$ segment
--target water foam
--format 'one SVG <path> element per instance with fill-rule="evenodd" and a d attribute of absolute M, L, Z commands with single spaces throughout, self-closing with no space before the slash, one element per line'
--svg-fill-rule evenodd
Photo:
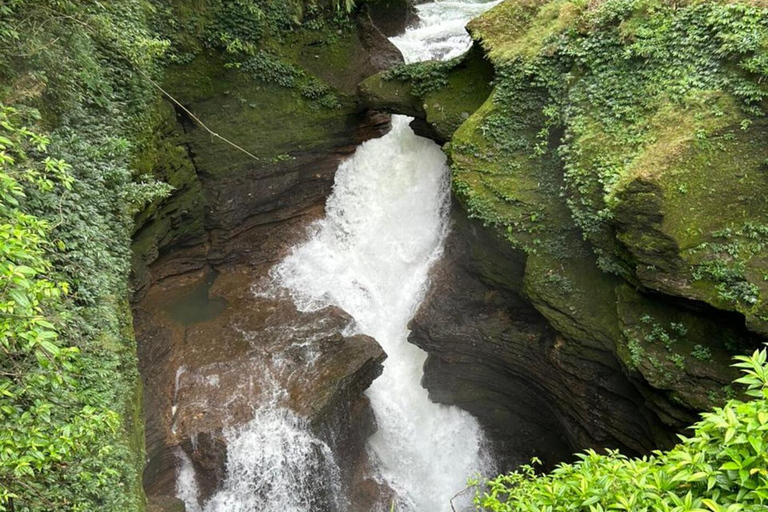
<path fill-rule="evenodd" d="M 290 290 L 299 309 L 310 310 L 336 304 L 353 316 L 360 331 L 375 338 L 388 354 L 384 371 L 367 392 L 379 427 L 368 443 L 376 461 L 378 477 L 396 492 L 398 510 L 418 512 L 450 511 L 450 499 L 465 487 L 467 477 L 488 469 L 483 434 L 475 419 L 461 409 L 430 403 L 427 392 L 420 384 L 426 353 L 407 342 L 407 325 L 427 290 L 429 268 L 440 256 L 446 231 L 450 190 L 446 158 L 435 143 L 416 136 L 408 126 L 410 118 L 394 116 L 392 131 L 381 139 L 366 142 L 338 169 L 334 191 L 327 204 L 326 217 L 315 226 L 313 235 L 274 270 L 275 278 Z M 419 6 L 421 25 L 392 40 L 410 62 L 432 58 L 448 59 L 463 53 L 471 43 L 463 27 L 469 19 L 496 3 L 466 2 L 436 2 Z"/>
<path fill-rule="evenodd" d="M 368 443 L 376 465 L 376 476 L 395 492 L 398 512 L 450 512 L 450 499 L 465 487 L 467 477 L 488 469 L 489 463 L 483 450 L 484 436 L 474 417 L 460 409 L 432 403 L 420 384 L 426 353 L 407 342 L 407 325 L 427 291 L 429 267 L 440 257 L 446 232 L 450 193 L 449 174 L 445 156 L 434 142 L 416 136 L 408 126 L 409 118 L 394 115 L 392 131 L 384 137 L 364 143 L 336 174 L 334 191 L 328 201 L 325 218 L 312 227 L 310 237 L 272 271 L 273 279 L 289 291 L 299 309 L 309 311 L 335 304 L 355 318 L 357 330 L 375 338 L 388 354 L 384 371 L 367 392 L 379 427 Z M 310 512 L 328 508 L 336 512 L 349 509 L 341 493 L 338 468 L 327 445 L 310 433 L 305 421 L 281 405 L 281 390 L 273 390 L 271 397 L 256 410 L 254 419 L 244 426 L 224 432 L 228 445 L 227 477 L 221 489 L 201 508 L 191 461 L 181 452 L 177 491 L 192 512 L 261 512 L 265 511 Z M 439 1 L 418 6 L 421 23 L 393 40 L 409 62 L 456 57 L 465 51 L 471 42 L 463 28 L 468 20 L 499 2 Z"/>

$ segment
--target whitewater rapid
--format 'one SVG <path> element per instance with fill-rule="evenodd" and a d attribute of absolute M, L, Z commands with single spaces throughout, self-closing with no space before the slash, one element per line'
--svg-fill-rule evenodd
<path fill-rule="evenodd" d="M 338 305 L 355 319 L 355 329 L 376 339 L 387 354 L 383 372 L 367 392 L 376 419 L 377 431 L 368 441 L 376 478 L 394 491 L 397 512 L 451 512 L 451 499 L 466 487 L 468 477 L 490 470 L 482 431 L 474 417 L 458 408 L 432 403 L 421 383 L 426 352 L 407 342 L 409 323 L 426 293 L 430 267 L 440 258 L 447 230 L 450 199 L 450 175 L 445 156 L 435 142 L 416 136 L 408 125 L 411 118 L 393 115 L 391 131 L 382 138 L 365 142 L 337 171 L 333 193 L 328 199 L 325 217 L 310 228 L 308 240 L 298 246 L 271 273 L 274 283 L 287 291 L 302 312 Z M 257 409 L 253 420 L 244 426 L 224 432 L 228 442 L 227 477 L 221 489 L 205 504 L 200 505 L 192 462 L 180 451 L 177 493 L 191 512 L 314 512 L 324 504 L 339 512 L 350 509 L 339 481 L 339 469 L 328 446 L 311 434 L 304 420 L 282 406 L 279 389 Z M 437 1 L 418 6 L 420 24 L 391 39 L 409 62 L 453 58 L 465 52 L 472 42 L 463 27 L 471 19 L 499 2 Z M 455 502 L 458 511 L 468 504 Z M 323 504 L 315 502 L 325 495 Z"/>
<path fill-rule="evenodd" d="M 450 193 L 449 171 L 444 154 L 434 142 L 415 135 L 408 125 L 410 118 L 394 115 L 391 132 L 379 139 L 366 142 L 337 171 L 334 191 L 327 204 L 326 217 L 315 226 L 313 235 L 274 270 L 275 279 L 290 291 L 299 309 L 312 310 L 334 305 L 346 310 L 355 320 L 359 331 L 376 339 L 388 355 L 383 372 L 367 392 L 379 427 L 368 443 L 376 463 L 377 477 L 397 493 L 397 510 L 413 512 L 450 512 L 450 499 L 466 487 L 467 478 L 488 469 L 489 463 L 484 452 L 484 436 L 475 418 L 460 409 L 432 403 L 421 383 L 426 352 L 407 342 L 409 322 L 427 291 L 429 267 L 440 257 L 447 228 Z M 419 6 L 420 25 L 393 39 L 408 62 L 452 58 L 465 52 L 471 43 L 464 27 L 469 20 L 496 3 L 480 2 L 436 2 Z"/>

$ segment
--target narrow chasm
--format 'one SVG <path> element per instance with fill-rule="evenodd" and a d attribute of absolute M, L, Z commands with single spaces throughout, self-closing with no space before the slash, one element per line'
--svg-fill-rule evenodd
<path fill-rule="evenodd" d="M 695 207 L 679 182 L 662 174 L 699 177 L 701 170 L 675 158 L 708 150 L 662 128 L 675 106 L 666 105 L 641 123 L 642 129 L 659 130 L 625 155 L 609 144 L 605 152 L 631 163 L 605 184 L 584 176 L 594 137 L 616 136 L 590 117 L 590 89 L 605 83 L 600 61 L 584 69 L 540 41 L 542 27 L 552 31 L 545 39 L 569 45 L 565 27 L 587 13 L 514 1 L 367 2 L 346 16 L 308 9 L 303 23 L 244 50 L 226 38 L 211 46 L 206 31 L 183 43 L 179 59 L 168 67 L 163 86 L 171 100 L 158 106 L 153 175 L 173 185 L 174 193 L 138 214 L 133 239 L 133 318 L 144 390 L 147 462 L 142 481 L 152 511 L 441 512 L 471 509 L 486 480 L 536 460 L 548 471 L 583 449 L 618 450 L 631 457 L 671 448 L 702 411 L 735 396 L 731 359 L 764 343 L 761 302 L 728 301 L 734 279 L 762 290 L 750 270 L 759 267 L 760 226 L 714 227 L 704 239 L 680 226 L 679 216 Z M 707 280 L 723 252 L 744 257 L 739 277 L 713 284 Z M 753 129 L 723 100 L 720 133 L 737 124 L 749 133 L 722 139 L 748 147 Z M 662 164 L 642 152 L 667 135 L 674 146 Z M 204 21 L 234 29 L 226 8 Z M 727 236 L 752 240 L 749 248 L 716 245 Z M 750 206 L 742 185 L 727 183 Z M 686 118 L 693 128 L 705 113 Z"/>
<path fill-rule="evenodd" d="M 464 512 L 571 511 L 754 512 L 768 509 L 768 5 L 759 0 L 0 0 L 0 512 Z"/>

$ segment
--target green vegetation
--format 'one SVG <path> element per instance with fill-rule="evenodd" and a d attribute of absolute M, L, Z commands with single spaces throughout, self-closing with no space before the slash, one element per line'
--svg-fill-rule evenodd
<path fill-rule="evenodd" d="M 338 109 L 340 105 L 335 90 L 321 79 L 306 70 L 290 51 L 290 40 L 310 33 L 318 46 L 332 46 L 348 35 L 353 25 L 348 15 L 356 5 L 350 0 L 327 3 L 299 0 L 295 1 L 269 0 L 250 1 L 236 0 L 215 0 L 202 6 L 175 6 L 160 2 L 159 30 L 170 38 L 172 45 L 165 58 L 171 63 L 188 64 L 205 49 L 218 51 L 225 55 L 225 67 L 240 70 L 254 80 L 290 89 L 311 102 L 313 108 Z"/>
<path fill-rule="evenodd" d="M 762 108 L 767 90 L 764 84 L 768 12 L 764 6 L 749 2 L 685 2 L 673 4 L 659 1 L 619 0 L 594 3 L 570 1 L 506 2 L 472 24 L 473 34 L 483 44 L 497 68 L 497 83 L 490 112 L 474 120 L 498 162 L 520 162 L 526 174 L 557 176 L 562 168 L 562 179 L 551 181 L 557 188 L 544 194 L 562 194 L 574 225 L 589 242 L 602 270 L 640 281 L 648 287 L 745 313 L 754 328 L 763 331 L 765 283 L 757 272 L 764 262 L 761 237 L 765 214 L 754 191 L 765 187 L 762 168 L 766 157 Z M 526 247 L 532 247 L 529 233 L 542 227 L 530 221 L 487 212 L 504 212 L 515 199 L 531 203 L 520 190 L 520 180 L 505 180 L 500 176 L 473 177 L 459 157 L 458 181 L 472 184 L 466 203 L 481 219 L 502 224 Z M 550 170 L 544 168 L 549 153 L 555 161 Z M 723 193 L 738 200 L 722 205 Z M 495 174 L 510 174 L 508 163 Z M 664 284 L 674 279 L 679 285 Z"/>
<path fill-rule="evenodd" d="M 691 145 L 721 146 L 731 135 L 723 129 L 733 125 L 750 129 L 752 116 L 761 116 L 760 104 L 767 93 L 758 76 L 765 73 L 763 40 L 768 24 L 766 10 L 746 2 L 684 2 L 679 6 L 659 1 L 617 0 L 596 3 L 558 0 L 506 2 L 472 24 L 473 35 L 480 41 L 497 67 L 496 89 L 493 98 L 493 112 L 480 118 L 478 128 L 495 152 L 507 153 L 507 161 L 523 152 L 531 159 L 552 150 L 565 168 L 562 186 L 574 221 L 605 259 L 603 266 L 623 273 L 626 264 L 613 260 L 610 231 L 621 188 L 642 173 L 664 173 L 666 153 L 678 149 L 694 133 Z M 517 190 L 494 187 L 490 177 L 480 187 L 472 186 L 473 196 L 517 197 Z M 547 148 L 550 133 L 564 133 L 556 148 Z M 678 183 L 676 187 L 690 188 L 693 183 Z"/>
<path fill-rule="evenodd" d="M 440 89 L 448 85 L 449 72 L 454 68 L 462 61 L 462 56 L 448 61 L 428 61 L 411 64 L 402 64 L 384 72 L 382 76 L 384 80 L 391 81 L 401 81 L 410 83 L 412 87 L 412 93 L 418 96 L 422 97 L 429 93 Z"/>
<path fill-rule="evenodd" d="M 363 97 L 367 91 L 375 96 L 368 100 L 386 100 L 388 94 L 396 98 L 401 96 L 410 98 L 417 110 L 423 109 L 427 121 L 434 130 L 439 139 L 449 140 L 458 127 L 465 122 L 472 112 L 476 111 L 490 95 L 492 87 L 493 69 L 479 48 L 475 47 L 463 55 L 448 61 L 431 61 L 397 66 L 369 79 L 362 83 Z"/>
<path fill-rule="evenodd" d="M 708 348 L 698 344 L 694 346 L 692 353 L 691 351 L 691 356 L 701 361 L 710 361 L 712 358 L 711 350 Z"/>
<path fill-rule="evenodd" d="M 609 510 L 688 512 L 727 512 L 764 510 L 768 501 L 768 373 L 765 350 L 755 352 L 751 357 L 739 356 L 737 366 L 746 374 L 735 382 L 747 385 L 747 394 L 755 399 L 750 401 L 731 400 L 722 407 L 702 415 L 703 420 L 695 425 L 693 437 L 681 437 L 682 443 L 667 452 L 658 451 L 647 457 L 631 459 L 613 450 L 604 455 L 591 451 L 578 455 L 576 463 L 560 465 L 550 473 L 538 476 L 533 466 L 524 466 L 520 470 L 488 481 L 478 493 L 475 502 L 485 510 L 493 512 L 518 511 L 573 511 L 600 512 Z"/>
<path fill-rule="evenodd" d="M 246 112 L 235 138 L 239 142 L 260 137 L 255 143 L 260 163 L 271 166 L 292 158 L 286 152 L 323 140 L 348 121 L 337 111 L 343 102 L 348 114 L 351 102 L 334 80 L 343 66 L 354 66 L 347 57 L 360 44 L 348 13 L 356 6 L 352 1 L 213 0 L 204 3 L 158 0 L 12 0 L 0 3 L 0 353 L 0 511 L 140 511 L 145 509 L 141 478 L 144 444 L 141 385 L 137 370 L 128 288 L 134 220 L 143 228 L 142 247 L 153 248 L 177 219 L 184 221 L 175 236 L 192 239 L 204 230 L 202 188 L 180 136 L 174 113 L 153 84 L 188 80 L 184 90 L 201 89 L 215 81 L 216 92 Z M 157 212 L 186 211 L 187 217 L 162 218 L 163 225 L 145 225 Z M 162 202 L 172 188 L 151 178 L 156 175 L 181 189 L 172 201 Z M 220 155 L 212 150 L 220 167 L 238 168 Z M 316 50 L 310 55 L 300 55 L 309 44 Z M 285 122 L 263 114 L 280 112 Z M 234 85 L 232 97 L 222 88 Z"/>
<path fill-rule="evenodd" d="M 167 193 L 167 187 L 140 176 L 135 170 L 155 122 L 152 115 L 157 96 L 142 74 L 155 76 L 155 59 L 167 45 L 151 35 L 146 18 L 152 7 L 144 1 L 16 1 L 0 5 L 0 101 L 4 102 L 0 115 L 0 311 L 0 510 L 29 511 L 142 510 L 143 427 L 141 417 L 141 389 L 137 371 L 128 298 L 129 245 L 134 213 L 148 201 Z"/>

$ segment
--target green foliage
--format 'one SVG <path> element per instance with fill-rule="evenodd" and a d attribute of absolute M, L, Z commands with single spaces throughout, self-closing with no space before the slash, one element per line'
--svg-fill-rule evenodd
<path fill-rule="evenodd" d="M 689 512 L 728 512 L 765 510 L 768 503 L 768 367 L 765 349 L 750 356 L 737 356 L 737 366 L 746 374 L 735 382 L 747 385 L 747 394 L 756 399 L 746 402 L 732 399 L 723 407 L 702 415 L 702 420 L 694 426 L 694 436 L 686 438 L 681 436 L 682 442 L 672 450 L 665 452 L 658 451 L 647 457 L 629 458 L 616 451 L 609 451 L 604 455 L 591 451 L 577 455 L 578 461 L 572 464 L 561 464 L 549 474 L 538 475 L 532 465 L 524 466 L 518 471 L 487 481 L 477 494 L 475 504 L 490 512 L 549 511 L 572 511 L 601 512 L 606 510 Z"/>
<path fill-rule="evenodd" d="M 205 9 L 191 16 L 184 27 L 179 26 L 176 11 L 165 9 L 159 24 L 162 31 L 178 39 L 174 31 L 193 33 L 199 32 L 199 38 L 205 48 L 221 51 L 227 56 L 227 66 L 242 71 L 253 79 L 295 90 L 303 97 L 312 100 L 314 108 L 338 108 L 339 103 L 332 88 L 307 72 L 282 51 L 282 45 L 289 34 L 301 31 L 317 31 L 324 39 L 324 44 L 330 44 L 338 37 L 337 30 L 347 30 L 349 23 L 346 13 L 354 9 L 354 2 L 347 0 L 344 6 L 336 1 L 332 10 L 321 8 L 316 2 L 273 0 L 215 0 L 207 5 Z M 182 63 L 193 57 L 181 48 L 175 48 L 169 54 L 169 60 Z"/>
<path fill-rule="evenodd" d="M 415 96 L 422 97 L 429 93 L 440 89 L 448 85 L 448 73 L 460 62 L 459 58 L 446 61 L 428 61 L 409 64 L 400 64 L 386 71 L 382 77 L 386 80 L 396 80 L 410 83 L 412 86 L 412 92 Z"/>
<path fill-rule="evenodd" d="M 763 69 L 749 64 L 764 50 L 759 41 L 768 26 L 765 10 L 742 3 L 697 2 L 678 8 L 662 1 L 612 0 L 597 4 L 583 14 L 583 21 L 589 28 L 587 32 L 570 30 L 544 41 L 545 51 L 533 58 L 520 57 L 509 61 L 507 74 L 502 77 L 502 88 L 509 88 L 523 80 L 544 86 L 551 96 L 550 125 L 566 128 L 564 142 L 559 151 L 566 166 L 566 185 L 571 194 L 569 201 L 576 222 L 588 234 L 595 233 L 612 217 L 607 199 L 636 154 L 653 141 L 652 118 L 667 101 L 676 102 L 683 110 L 692 106 L 709 90 L 727 90 L 741 98 L 744 108 L 755 110 L 766 93 L 759 83 L 734 70 L 733 65 Z M 580 79 L 572 84 L 562 78 L 578 68 Z M 514 101 L 514 96 L 499 96 L 499 102 Z"/>
<path fill-rule="evenodd" d="M 16 108 L 2 107 L 0 131 L 0 311 L 0 510 L 29 511 L 122 511 L 143 509 L 140 475 L 143 460 L 140 425 L 132 424 L 138 381 L 130 315 L 127 307 L 130 236 L 134 213 L 148 201 L 168 193 L 168 187 L 136 175 L 131 162 L 144 150 L 154 124 L 153 109 L 158 96 L 145 77 L 157 75 L 154 60 L 168 44 L 152 36 L 146 19 L 152 8 L 144 1 L 13 0 L 0 6 L 0 99 Z"/>
<path fill-rule="evenodd" d="M 712 354 L 710 349 L 699 344 L 696 344 L 691 352 L 691 356 L 700 361 L 710 361 L 712 358 Z"/>
<path fill-rule="evenodd" d="M 348 13 L 352 12 L 356 6 L 355 1 L 353 0 L 334 0 L 334 5 L 336 10 L 341 11 L 345 11 Z"/>
<path fill-rule="evenodd" d="M 299 24 L 302 7 L 301 3 L 287 1 L 265 0 L 217 0 L 206 6 L 208 20 L 203 31 L 202 38 L 205 45 L 210 48 L 219 48 L 230 54 L 238 54 L 255 55 L 259 51 L 262 41 L 271 36 L 279 36 L 281 32 L 290 30 Z"/>
<path fill-rule="evenodd" d="M 745 261 L 756 255 L 763 253 L 768 247 L 768 226 L 748 222 L 739 228 L 729 227 L 712 233 L 713 241 L 700 244 L 693 249 L 693 253 L 707 253 L 711 255 L 709 259 L 701 263 L 694 271 L 694 279 L 699 280 L 709 279 L 715 282 L 719 297 L 728 302 L 735 304 L 755 305 L 759 300 L 759 291 L 756 285 L 747 281 L 745 274 Z"/>
<path fill-rule="evenodd" d="M 16 502 L 16 510 L 41 507 L 52 510 L 63 506 L 72 498 L 59 495 L 55 485 L 64 470 L 68 472 L 78 468 L 89 458 L 98 456 L 98 439 L 102 436 L 113 436 L 119 425 L 119 416 L 90 394 L 80 379 L 87 363 L 77 347 L 63 345 L 56 324 L 62 324 L 62 297 L 70 290 L 67 282 L 52 280 L 53 266 L 48 257 L 51 251 L 64 249 L 64 243 L 54 244 L 50 237 L 50 223 L 25 211 L 26 188 L 31 192 L 53 192 L 59 186 L 71 192 L 73 179 L 66 172 L 66 164 L 44 155 L 50 139 L 21 126 L 13 109 L 0 105 L 0 347 L 4 355 L 0 364 L 0 511 Z M 92 477 L 84 473 L 72 473 L 72 486 Z M 109 483 L 106 475 L 94 482 L 94 487 Z M 29 156 L 29 152 L 37 153 L 38 159 Z"/>
<path fill-rule="evenodd" d="M 248 58 L 238 66 L 240 69 L 248 74 L 252 77 L 268 83 L 274 83 L 283 87 L 289 88 L 294 87 L 298 78 L 303 77 L 303 72 L 299 69 L 260 49 L 254 56 Z"/>
<path fill-rule="evenodd" d="M 639 368 L 642 361 L 645 356 L 645 350 L 640 343 L 636 338 L 631 338 L 628 342 L 628 349 L 630 353 L 630 362 L 634 368 Z"/>
<path fill-rule="evenodd" d="M 463 186 L 463 204 L 475 206 L 474 214 L 489 224 L 510 224 L 503 212 L 511 210 L 509 198 L 528 199 L 521 190 L 519 174 L 510 165 L 520 166 L 530 175 L 540 168 L 553 179 L 564 168 L 564 179 L 551 190 L 544 190 L 547 177 L 536 176 L 537 185 L 546 196 L 568 204 L 571 219 L 590 242 L 602 270 L 624 276 L 630 272 L 615 241 L 614 218 L 622 185 L 636 173 L 662 173 L 666 161 L 681 149 L 674 141 L 693 139 L 694 146 L 724 152 L 735 134 L 719 132 L 742 115 L 747 129 L 761 114 L 761 106 L 768 92 L 764 78 L 768 32 L 768 9 L 759 2 L 628 0 L 585 1 L 575 0 L 505 2 L 471 23 L 473 36 L 483 45 L 494 64 L 496 77 L 492 103 L 471 121 L 487 144 L 483 152 L 493 154 L 499 176 L 480 176 L 472 187 Z M 754 287 L 748 287 L 734 277 L 721 288 L 728 299 L 747 303 L 755 298 Z M 689 191 L 706 184 L 676 183 L 675 189 Z M 460 164 L 455 164 L 457 175 L 464 172 Z M 477 164 L 477 168 L 492 169 L 490 165 Z M 500 173 L 517 177 L 505 180 Z M 526 240 L 523 233 L 513 240 Z"/>

